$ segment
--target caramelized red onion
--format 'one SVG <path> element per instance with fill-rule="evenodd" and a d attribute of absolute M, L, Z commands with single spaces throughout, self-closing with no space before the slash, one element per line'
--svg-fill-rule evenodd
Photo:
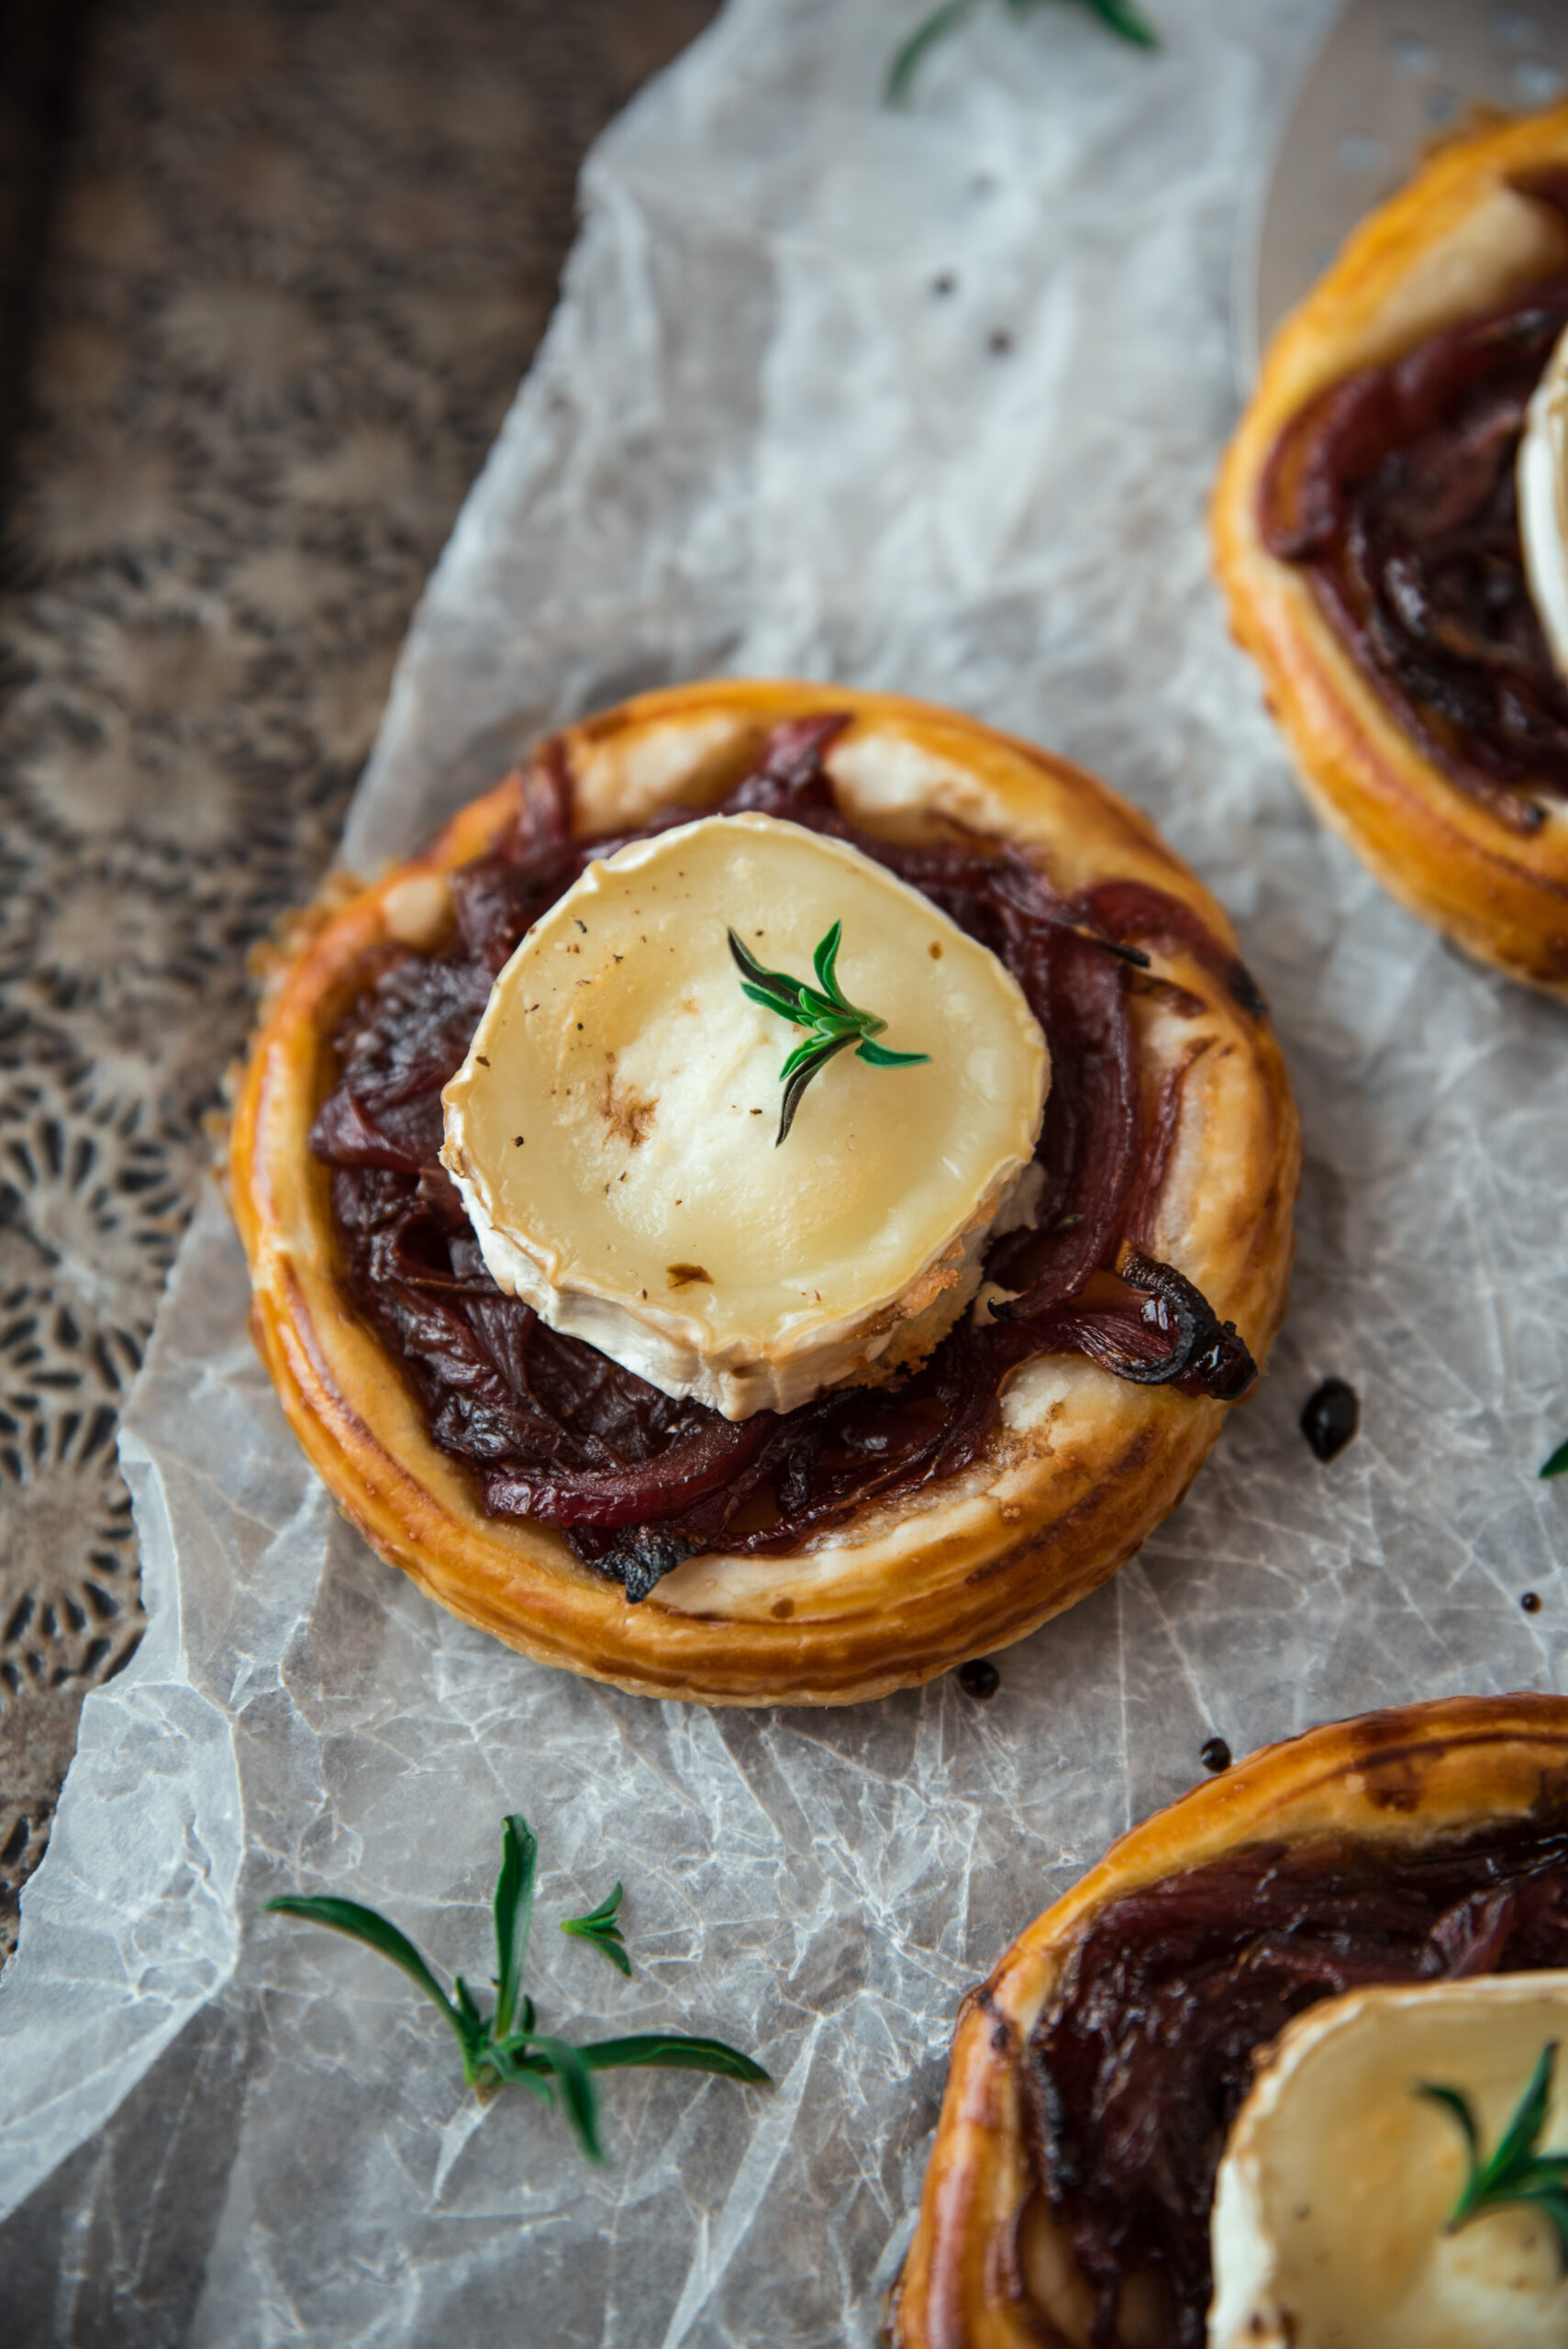
<path fill-rule="evenodd" d="M 1231 1324 L 1220 1324 L 1202 1293 L 1172 1266 L 1146 1256 L 1129 1242 L 1123 1247 L 1118 1267 L 1121 1279 L 1131 1288 L 1148 1293 L 1140 1313 L 1108 1305 L 1076 1315 L 1067 1305 L 1056 1308 L 1049 1325 L 1060 1341 L 1071 1331 L 1077 1341 L 1032 1351 L 1079 1351 L 1132 1384 L 1174 1384 L 1189 1392 L 1212 1394 L 1229 1401 L 1242 1394 L 1256 1373 Z M 1021 1319 L 1020 1305 L 993 1302 L 990 1310 L 997 1319 Z M 1153 1332 L 1173 1337 L 1169 1348 L 1149 1351 Z M 1038 1319 L 1030 1335 L 1039 1336 Z"/>
<path fill-rule="evenodd" d="M 1533 795 L 1568 796 L 1568 690 L 1555 669 L 1528 586 L 1517 512 L 1514 467 L 1529 399 L 1568 318 L 1568 272 L 1531 284 L 1486 314 L 1440 332 L 1392 364 L 1359 370 L 1318 395 L 1284 429 L 1268 461 L 1258 497 L 1261 532 L 1271 553 L 1305 570 L 1318 606 L 1353 659 L 1423 751 L 1452 781 L 1518 833 L 1535 832 L 1545 818 Z M 1560 206 L 1568 196 L 1542 182 L 1528 191 Z"/>
<path fill-rule="evenodd" d="M 829 715 L 781 724 L 720 812 L 762 811 L 850 842 L 919 889 L 1014 972 L 1050 1041 L 1053 1076 L 1038 1153 L 1046 1177 L 1039 1229 L 1007 1235 L 987 1255 L 986 1277 L 1016 1293 L 986 1329 L 965 1318 L 920 1370 L 881 1388 L 840 1388 L 795 1410 L 731 1423 L 700 1403 L 674 1400 L 581 1341 L 554 1331 L 491 1281 L 455 1188 L 439 1164 L 442 1086 L 462 1061 L 495 977 L 527 930 L 596 856 L 700 812 L 674 807 L 639 833 L 573 841 L 568 781 L 559 762 L 546 758 L 510 838 L 452 877 L 458 939 L 444 954 L 398 953 L 352 1008 L 335 1039 L 339 1074 L 313 1128 L 312 1148 L 332 1169 L 332 1211 L 357 1307 L 418 1389 L 434 1441 L 474 1466 L 488 1511 L 561 1525 L 577 1555 L 619 1580 L 635 1601 L 685 1556 L 719 1545 L 740 1553 L 785 1553 L 862 1508 L 961 1473 L 984 1450 L 1006 1373 L 1038 1353 L 1084 1353 L 1126 1378 L 1234 1400 L 1256 1374 L 1244 1344 L 1184 1276 L 1141 1252 L 1180 1115 L 1180 1082 L 1167 1085 L 1146 1133 L 1128 998 L 1148 939 L 1190 947 L 1251 1013 L 1262 1008 L 1245 973 L 1184 906 L 1140 884 L 1114 884 L 1066 901 L 1018 852 L 986 840 L 911 848 L 864 833 L 839 810 L 822 753 L 846 720 Z"/>
<path fill-rule="evenodd" d="M 1181 1873 L 1108 1905 L 1080 1941 L 1025 2058 L 1025 2087 L 1035 2172 L 1095 2295 L 1095 2349 L 1122 2349 L 1116 2317 L 1125 2286 L 1133 2276 L 1155 2277 L 1172 2349 L 1203 2349 L 1210 2293 L 1209 2221 L 1216 2173 L 1229 2130 L 1251 2081 L 1253 2054 L 1318 2000 L 1366 1986 L 1555 1966 L 1568 1963 L 1568 1820 L 1557 1815 L 1401 1852 L 1347 1839 L 1246 1849 L 1212 1865 Z"/>

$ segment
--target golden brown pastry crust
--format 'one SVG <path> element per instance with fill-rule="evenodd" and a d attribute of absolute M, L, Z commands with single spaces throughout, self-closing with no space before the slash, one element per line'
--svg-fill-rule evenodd
<path fill-rule="evenodd" d="M 1219 474 L 1211 516 L 1216 561 L 1236 638 L 1262 668 L 1268 704 L 1287 737 L 1307 796 L 1395 896 L 1479 959 L 1553 993 L 1568 996 L 1568 813 L 1548 802 L 1545 824 L 1532 836 L 1517 834 L 1445 776 L 1418 749 L 1351 658 L 1314 599 L 1305 571 L 1273 558 L 1259 536 L 1258 489 L 1278 433 L 1319 392 L 1363 365 L 1384 363 L 1442 328 L 1505 299 L 1517 285 L 1568 264 L 1568 228 L 1555 214 L 1512 191 L 1509 176 L 1568 161 L 1568 105 L 1448 146 L 1358 228 L 1321 280 L 1277 331 Z"/>
<path fill-rule="evenodd" d="M 1048 2256 L 1056 2279 L 1073 2275 L 1072 2257 L 1046 2217 L 1028 2156 L 1019 2063 L 1073 1947 L 1097 1912 L 1135 1889 L 1257 1841 L 1294 1842 L 1333 1832 L 1406 1848 L 1448 1831 L 1525 1815 L 1544 1791 L 1568 1779 L 1568 1698 L 1524 1694 L 1495 1698 L 1456 1698 L 1363 1715 L 1263 1749 L 1126 1833 L 1063 1898 L 1029 1926 L 962 2009 L 915 2236 L 899 2282 L 890 2328 L 895 2349 L 1041 2349 L 1042 2341 L 1078 2348 L 1059 2313 L 1055 2330 L 1026 2289 L 1025 2270 Z M 1019 2240 L 1029 2199 L 1029 2243 Z"/>
<path fill-rule="evenodd" d="M 433 1445 L 411 1386 L 349 1304 L 329 1217 L 328 1171 L 308 1153 L 308 1130 L 333 1076 L 329 1041 L 339 1019 L 421 896 L 418 884 L 480 854 L 514 818 L 524 777 L 515 774 L 457 817 L 425 854 L 324 914 L 274 985 L 238 1100 L 229 1160 L 232 1206 L 251 1267 L 255 1337 L 295 1431 L 342 1508 L 374 1547 L 451 1610 L 530 1655 L 644 1694 L 736 1704 L 842 1702 L 881 1695 L 1019 1638 L 1113 1574 L 1182 1497 L 1223 1423 L 1225 1405 L 1122 1382 L 1084 1360 L 1023 1364 L 1004 1392 L 1005 1423 L 973 1469 L 775 1560 L 689 1559 L 639 1605 L 573 1558 L 557 1529 L 484 1517 L 467 1467 Z M 559 736 L 581 832 L 642 823 L 659 804 L 722 797 L 779 718 L 831 709 L 851 715 L 828 758 L 841 796 L 859 820 L 909 839 L 957 822 L 1009 837 L 1041 857 L 1068 893 L 1112 874 L 1140 879 L 1184 901 L 1229 946 L 1225 916 L 1135 813 L 1080 770 L 958 716 L 907 700 L 814 685 L 722 683 L 648 695 Z M 1150 1247 L 1193 1278 L 1262 1362 L 1284 1310 L 1299 1153 L 1296 1117 L 1277 1044 L 1186 952 L 1153 946 L 1157 984 L 1135 1004 L 1147 1083 L 1182 1067 L 1182 1119 Z"/>

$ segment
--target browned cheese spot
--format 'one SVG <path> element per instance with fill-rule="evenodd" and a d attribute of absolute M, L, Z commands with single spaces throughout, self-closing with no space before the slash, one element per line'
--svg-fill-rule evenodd
<path fill-rule="evenodd" d="M 601 1110 L 611 1136 L 634 1150 L 645 1141 L 657 1113 L 658 1102 L 642 1097 L 628 1087 L 617 1085 L 613 1068 L 605 1077 Z"/>
<path fill-rule="evenodd" d="M 667 1266 L 667 1276 L 671 1289 L 677 1289 L 693 1283 L 711 1285 L 712 1277 L 701 1265 L 686 1263 L 677 1263 Z"/>

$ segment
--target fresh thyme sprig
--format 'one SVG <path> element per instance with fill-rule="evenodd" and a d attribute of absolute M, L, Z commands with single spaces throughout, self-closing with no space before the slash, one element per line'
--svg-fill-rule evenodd
<path fill-rule="evenodd" d="M 1506 2204 L 1523 2204 L 1539 2210 L 1555 2231 L 1560 2268 L 1568 2274 L 1568 2154 L 1542 2154 L 1537 2151 L 1550 2105 L 1558 2043 L 1546 2044 L 1522 2097 L 1490 2161 L 1482 2162 L 1476 2121 L 1466 2095 L 1450 2087 L 1423 2083 L 1415 2092 L 1440 2104 L 1456 2120 L 1465 2140 L 1469 2157 L 1469 2177 L 1444 2229 L 1451 2234 L 1486 2211 Z"/>
<path fill-rule="evenodd" d="M 841 938 L 841 923 L 836 920 L 814 951 L 813 962 L 821 992 L 786 974 L 768 971 L 756 962 L 731 927 L 727 932 L 731 954 L 741 974 L 743 995 L 807 1032 L 807 1041 L 793 1050 L 779 1073 L 784 1091 L 775 1147 L 782 1144 L 790 1130 L 800 1100 L 809 1082 L 836 1054 L 853 1046 L 859 1058 L 873 1066 L 888 1067 L 929 1062 L 929 1054 L 895 1052 L 871 1041 L 886 1028 L 885 1020 L 849 1004 L 838 985 L 834 970 Z"/>
<path fill-rule="evenodd" d="M 885 102 L 895 106 L 908 103 L 916 76 L 928 52 L 976 12 L 983 0 L 945 0 L 920 23 L 896 53 L 890 67 L 885 88 Z M 1159 44 L 1156 31 L 1133 0 L 1079 0 L 1116 35 L 1133 45 L 1151 49 Z M 1020 17 L 1044 0 L 1002 0 L 1013 15 Z"/>
<path fill-rule="evenodd" d="M 511 1814 L 503 1821 L 503 1860 L 493 1901 L 497 1964 L 495 2010 L 485 2017 L 462 1976 L 455 1976 L 450 1998 L 412 1942 L 379 1913 L 357 1902 L 328 1897 L 282 1896 L 266 1903 L 267 1909 L 329 1927 L 373 1948 L 400 1968 L 442 2013 L 460 2044 L 465 2083 L 484 2094 L 510 2082 L 522 2086 L 553 2107 L 557 2098 L 587 2157 L 602 2163 L 594 2073 L 626 2067 L 681 2068 L 714 2074 L 755 2085 L 769 2084 L 770 2074 L 750 2058 L 719 2041 L 671 2032 L 639 2034 L 579 2046 L 537 2031 L 534 2002 L 521 1991 L 538 1862 L 538 1842 L 523 1817 Z M 631 1970 L 616 1917 L 622 1895 L 618 1883 L 611 1896 L 585 1917 L 563 1921 L 562 1930 L 594 1941 L 626 1975 Z"/>
<path fill-rule="evenodd" d="M 560 1928 L 562 1932 L 583 1939 L 599 1949 L 622 1974 L 629 1977 L 631 1966 L 617 1916 L 623 1895 L 623 1886 L 617 1881 L 610 1895 L 595 1908 L 582 1917 L 562 1920 Z"/>

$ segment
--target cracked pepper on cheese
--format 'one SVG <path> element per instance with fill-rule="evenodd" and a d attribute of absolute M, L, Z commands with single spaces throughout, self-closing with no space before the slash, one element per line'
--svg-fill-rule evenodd
<path fill-rule="evenodd" d="M 445 1163 L 460 1187 L 488 1268 L 501 1287 L 673 1396 L 695 1396 L 733 1419 L 795 1408 L 829 1386 L 873 1381 L 927 1355 L 973 1298 L 989 1238 L 1031 1216 L 1040 1179 L 1032 1160 L 1050 1076 L 1043 1036 L 1011 974 L 920 895 L 850 846 L 763 815 L 745 814 L 682 825 L 595 862 L 528 934 L 498 977 L 463 1066 L 445 1088 Z M 813 951 L 836 920 L 842 928 L 837 978 L 850 1002 L 885 1021 L 885 1046 L 929 1056 L 921 1064 L 884 1068 L 841 1051 L 809 1085 L 779 1146 L 780 1070 L 803 1030 L 745 997 L 728 940 L 732 927 L 759 963 L 811 982 Z"/>

